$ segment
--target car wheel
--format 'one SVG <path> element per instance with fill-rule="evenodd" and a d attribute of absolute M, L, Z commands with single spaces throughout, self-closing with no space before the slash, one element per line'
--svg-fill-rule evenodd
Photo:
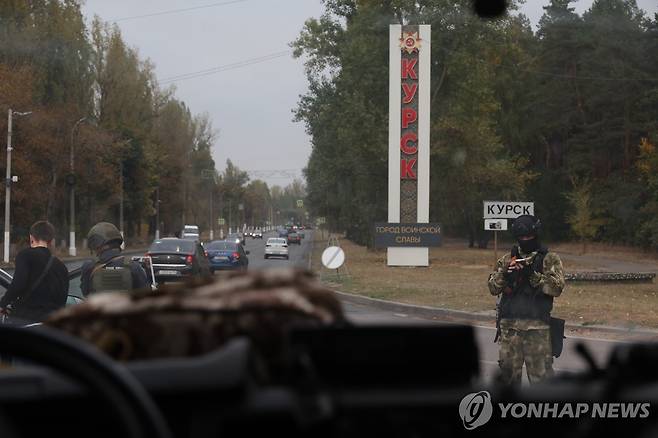
<path fill-rule="evenodd" d="M 264 259 L 268 259 L 268 255 L 264 255 Z"/>
<path fill-rule="evenodd" d="M 287 254 L 285 257 L 286 260 L 289 260 L 289 256 Z"/>

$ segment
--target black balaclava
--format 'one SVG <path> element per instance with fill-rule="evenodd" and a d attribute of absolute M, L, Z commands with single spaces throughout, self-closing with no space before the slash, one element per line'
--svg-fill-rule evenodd
<path fill-rule="evenodd" d="M 519 245 L 521 251 L 526 254 L 539 250 L 541 246 L 538 235 L 541 223 L 535 216 L 527 215 L 522 215 L 517 218 L 512 225 L 512 229 L 511 230 Z M 534 236 L 534 238 L 529 240 L 520 240 L 521 236 Z"/>

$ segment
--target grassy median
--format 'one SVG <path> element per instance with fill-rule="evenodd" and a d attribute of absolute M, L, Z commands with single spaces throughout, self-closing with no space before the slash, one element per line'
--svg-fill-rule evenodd
<path fill-rule="evenodd" d="M 316 232 L 312 261 L 312 267 L 324 283 L 338 290 L 380 299 L 459 310 L 478 312 L 495 310 L 495 298 L 490 295 L 486 283 L 494 262 L 494 250 L 467 249 L 462 242 L 446 242 L 442 247 L 430 249 L 430 266 L 426 268 L 404 267 L 386 267 L 386 250 L 370 250 L 339 237 L 341 246 L 346 254 L 346 268 L 337 273 L 324 268 L 321 263 L 321 255 L 326 245 L 326 239 Z M 658 327 L 658 285 L 651 283 L 624 284 L 620 283 L 568 283 L 563 295 L 555 301 L 554 315 L 575 323 L 614 325 L 629 327 Z M 588 263 L 565 265 L 565 271 L 589 269 Z"/>

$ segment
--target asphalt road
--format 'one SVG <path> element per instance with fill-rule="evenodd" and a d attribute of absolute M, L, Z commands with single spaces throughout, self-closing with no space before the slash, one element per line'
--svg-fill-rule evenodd
<path fill-rule="evenodd" d="M 249 269 L 270 269 L 293 266 L 308 269 L 309 258 L 312 247 L 312 231 L 304 231 L 305 236 L 300 245 L 294 244 L 289 245 L 289 261 L 282 258 L 276 258 L 264 259 L 265 245 L 268 238 L 273 237 L 278 237 L 277 232 L 270 232 L 264 233 L 263 239 L 253 239 L 249 237 L 246 238 L 245 250 L 249 251 Z"/>

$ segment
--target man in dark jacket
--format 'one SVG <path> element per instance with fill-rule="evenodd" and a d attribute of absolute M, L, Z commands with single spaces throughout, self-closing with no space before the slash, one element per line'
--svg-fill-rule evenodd
<path fill-rule="evenodd" d="M 53 225 L 46 221 L 38 221 L 30 229 L 30 248 L 23 250 L 17 254 L 15 261 L 15 270 L 12 282 L 9 286 L 7 291 L 0 301 L 0 313 L 9 314 L 9 321 L 16 324 L 26 324 L 43 321 L 52 312 L 66 305 L 69 286 L 68 270 L 62 262 L 51 254 L 49 247 L 54 238 L 55 232 Z"/>
<path fill-rule="evenodd" d="M 97 292 L 120 292 L 143 288 L 148 286 L 147 274 L 139 263 L 130 260 L 122 254 L 121 246 L 123 242 L 123 238 L 118 229 L 112 223 L 100 222 L 92 227 L 87 236 L 88 247 L 97 254 L 97 260 L 85 263 L 82 268 L 81 279 L 81 289 L 84 296 Z"/>

